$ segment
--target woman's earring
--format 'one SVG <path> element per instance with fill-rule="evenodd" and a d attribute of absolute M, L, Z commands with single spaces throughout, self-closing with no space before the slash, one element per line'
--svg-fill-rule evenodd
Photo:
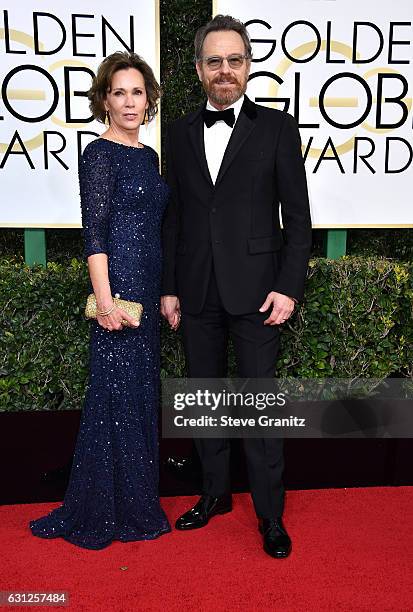
<path fill-rule="evenodd" d="M 106 110 L 105 117 L 105 125 L 110 125 L 110 117 L 109 112 L 110 111 Z"/>

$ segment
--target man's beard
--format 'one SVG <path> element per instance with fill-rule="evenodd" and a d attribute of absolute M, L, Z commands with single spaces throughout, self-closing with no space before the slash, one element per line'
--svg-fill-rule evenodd
<path fill-rule="evenodd" d="M 247 79 L 243 84 L 236 80 L 235 79 L 230 82 L 236 85 L 228 88 L 215 84 L 221 80 L 218 78 L 209 83 L 203 82 L 204 88 L 209 99 L 216 104 L 223 106 L 227 106 L 234 103 L 246 92 L 247 86 Z"/>

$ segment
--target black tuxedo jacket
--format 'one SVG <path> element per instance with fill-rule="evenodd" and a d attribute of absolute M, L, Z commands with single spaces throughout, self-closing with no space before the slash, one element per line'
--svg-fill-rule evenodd
<path fill-rule="evenodd" d="M 163 270 L 162 295 L 178 295 L 183 312 L 198 314 L 203 308 L 213 261 L 218 288 L 224 307 L 231 314 L 245 314 L 257 311 L 270 291 L 276 291 L 300 300 L 303 296 L 304 286 L 311 244 L 311 224 L 306 179 L 297 124 L 292 116 L 284 112 L 256 105 L 246 97 L 226 150 L 215 185 L 210 178 L 204 147 L 202 108 L 174 122 L 168 130 L 167 152 L 168 178 L 171 194 L 163 225 Z M 280 228 L 279 209 L 281 204 L 283 232 Z"/>

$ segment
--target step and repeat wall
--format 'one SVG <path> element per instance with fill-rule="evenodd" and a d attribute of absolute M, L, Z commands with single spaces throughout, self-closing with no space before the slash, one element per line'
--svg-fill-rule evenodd
<path fill-rule="evenodd" d="M 374 0 L 227 0 L 214 0 L 213 12 L 233 15 L 246 23 L 252 40 L 253 60 L 248 94 L 255 102 L 292 113 L 299 123 L 308 178 L 313 222 L 316 227 L 413 227 L 413 211 L 411 195 L 413 184 L 412 94 L 413 33 L 411 0 L 396 0 L 392 3 Z M 21 0 L 17 5 L 9 1 L 0 14 L 0 70 L 2 85 L 0 115 L 0 176 L 1 184 L 0 227 L 81 227 L 77 171 L 79 154 L 87 143 L 103 131 L 103 126 L 91 121 L 86 94 L 97 66 L 105 56 L 117 50 L 131 49 L 143 56 L 159 77 L 159 0 L 128 0 L 92 2 L 89 9 L 79 0 L 47 6 L 37 0 Z M 142 129 L 142 140 L 160 150 L 160 116 L 146 129 Z"/>
<path fill-rule="evenodd" d="M 413 226 L 413 152 L 412 111 L 413 53 L 412 0 L 396 0 L 392 3 L 380 0 L 283 0 L 214 0 L 214 14 L 229 14 L 246 23 L 252 40 L 253 60 L 247 93 L 255 102 L 292 113 L 299 123 L 310 193 L 313 224 L 319 227 L 396 227 Z"/>
<path fill-rule="evenodd" d="M 19 0 L 18 3 L 6 1 L 4 10 L 0 11 L 0 72 L 2 85 L 0 115 L 0 176 L 1 186 L 0 227 L 81 227 L 78 179 L 78 157 L 88 142 L 103 132 L 104 126 L 92 120 L 86 93 L 90 87 L 92 77 L 103 58 L 115 51 L 131 50 L 142 56 L 152 68 L 159 80 L 159 13 L 158 0 L 119 0 L 115 3 L 108 0 L 88 3 L 77 0 L 66 2 L 45 3 L 38 0 Z M 159 150 L 160 136 L 160 121 L 158 116 L 147 128 L 141 128 L 139 139 Z"/>

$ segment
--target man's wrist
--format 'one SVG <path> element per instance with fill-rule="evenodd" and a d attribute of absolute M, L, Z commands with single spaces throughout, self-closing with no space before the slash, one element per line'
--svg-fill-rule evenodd
<path fill-rule="evenodd" d="M 295 305 L 296 303 L 297 305 L 298 301 L 295 297 L 291 296 L 290 296 L 286 294 L 281 291 L 274 290 L 275 292 L 281 294 L 279 295 L 283 295 L 288 298 L 294 301 Z"/>

